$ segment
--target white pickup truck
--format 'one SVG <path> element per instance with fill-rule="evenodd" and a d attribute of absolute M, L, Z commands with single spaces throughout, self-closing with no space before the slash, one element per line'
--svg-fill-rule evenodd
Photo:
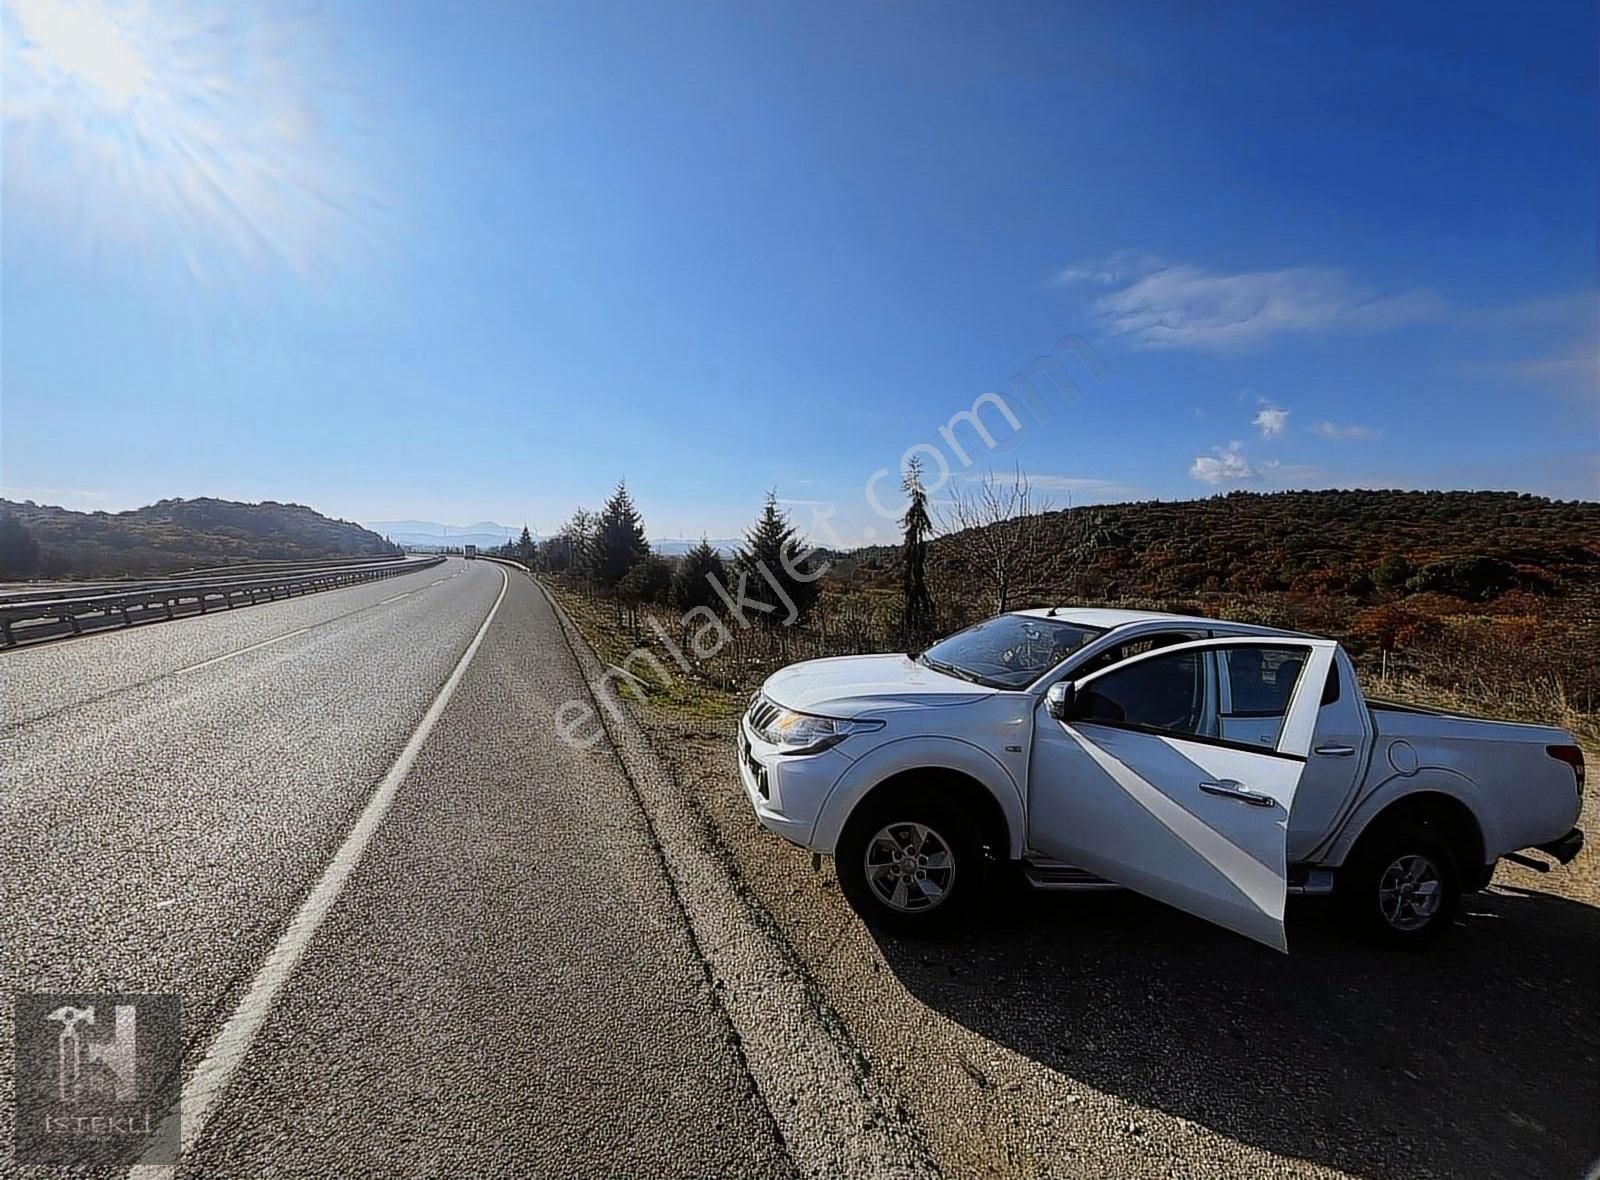
<path fill-rule="evenodd" d="M 1365 700 L 1347 655 L 1335 641 L 1220 620 L 1124 610 L 1050 609 L 1004 614 L 957 633 L 919 654 L 819 659 L 787 667 L 767 679 L 740 723 L 739 762 L 744 789 L 761 825 L 819 854 L 833 854 L 842 889 L 867 920 L 909 932 L 943 926 L 973 905 L 994 862 L 1017 862 L 1027 882 L 1044 889 L 1128 887 L 1284 951 L 1286 898 L 1293 893 L 1333 893 L 1371 934 L 1394 945 L 1425 944 L 1449 925 L 1461 893 L 1485 887 L 1502 856 L 1543 868 L 1530 849 L 1567 864 L 1582 848 L 1583 755 L 1572 736 L 1557 728 L 1474 719 Z"/>

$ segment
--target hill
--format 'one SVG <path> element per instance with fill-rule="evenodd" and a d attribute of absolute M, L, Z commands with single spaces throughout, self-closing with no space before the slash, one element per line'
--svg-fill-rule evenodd
<path fill-rule="evenodd" d="M 1600 581 L 1600 503 L 1552 500 L 1508 492 L 1335 491 L 1234 492 L 1205 500 L 1089 506 L 1043 514 L 1034 559 L 1017 573 L 1019 598 L 1052 600 L 1052 594 L 1095 599 L 1283 593 L 1294 595 L 1336 594 L 1364 598 L 1389 590 L 1434 591 L 1474 601 L 1488 601 L 1514 589 L 1555 596 Z M 970 535 L 956 532 L 933 540 L 929 556 L 948 584 L 982 589 L 982 572 L 970 565 Z M 880 546 L 839 556 L 838 574 L 858 583 L 893 584 L 898 550 Z"/>
<path fill-rule="evenodd" d="M 1531 717 L 1591 716 L 1600 695 L 1600 504 L 1500 492 L 1379 491 L 1238 492 L 1205 500 L 1092 506 L 1042 514 L 1029 555 L 1014 571 L 1007 608 L 1080 603 L 1164 609 L 1283 626 L 1339 638 L 1374 677 L 1423 696 L 1440 691 L 1477 708 Z M 929 573 L 944 631 L 994 613 L 996 583 L 979 558 L 974 529 L 939 537 L 929 547 Z M 877 547 L 834 556 L 830 587 L 838 602 L 886 620 L 897 617 L 900 557 L 896 549 Z"/>
<path fill-rule="evenodd" d="M 253 504 L 208 498 L 163 500 L 142 508 L 119 513 L 79 512 L 57 507 L 0 500 L 0 521 L 9 516 L 26 530 L 26 537 L 6 528 L 0 567 L 6 577 L 99 578 L 164 574 L 193 568 L 263 560 L 307 560 L 337 556 L 386 555 L 400 551 L 378 535 L 352 522 L 328 518 L 306 506 L 269 501 Z"/>

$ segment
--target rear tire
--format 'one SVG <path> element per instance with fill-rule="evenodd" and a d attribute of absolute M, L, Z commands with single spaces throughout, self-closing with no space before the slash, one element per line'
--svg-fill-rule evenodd
<path fill-rule="evenodd" d="M 1381 946 L 1400 949 L 1420 949 L 1433 943 L 1449 928 L 1457 911 L 1462 889 L 1462 874 L 1448 845 L 1433 833 L 1415 826 L 1399 826 L 1364 838 L 1340 873 L 1335 891 L 1348 919 L 1364 937 Z"/>
<path fill-rule="evenodd" d="M 984 891 L 988 865 L 978 821 L 960 802 L 938 795 L 939 785 L 930 783 L 924 789 L 893 789 L 868 798 L 849 820 L 835 850 L 835 864 L 841 890 L 868 926 L 911 936 L 931 936 L 953 930 L 965 920 Z"/>

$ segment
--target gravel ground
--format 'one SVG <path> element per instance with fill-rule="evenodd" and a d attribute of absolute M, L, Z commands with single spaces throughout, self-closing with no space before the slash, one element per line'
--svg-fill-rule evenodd
<path fill-rule="evenodd" d="M 1491 891 L 1468 899 L 1458 929 L 1429 954 L 1379 953 L 1349 938 L 1320 902 L 1306 901 L 1291 916 L 1292 955 L 1285 957 L 1131 893 L 1043 894 L 1000 889 L 981 923 L 943 944 L 875 937 L 848 911 L 828 864 L 814 873 L 807 854 L 758 829 L 737 784 L 733 723 L 641 710 L 657 749 L 710 817 L 750 890 L 772 914 L 860 1050 L 873 1077 L 891 1088 L 947 1174 L 959 1176 L 1151 1176 L 1576 1177 L 1600 1155 L 1600 920 L 1594 853 L 1548 876 L 1503 866 Z M 1591 785 L 1583 823 L 1597 831 L 1596 798 Z"/>

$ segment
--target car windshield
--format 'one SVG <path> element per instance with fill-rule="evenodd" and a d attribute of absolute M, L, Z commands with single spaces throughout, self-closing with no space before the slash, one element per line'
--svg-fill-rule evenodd
<path fill-rule="evenodd" d="M 947 638 L 927 649 L 919 658 L 931 668 L 993 687 L 1013 689 L 1024 687 L 1102 633 L 1101 629 L 1039 616 L 1008 614 L 987 620 Z"/>

